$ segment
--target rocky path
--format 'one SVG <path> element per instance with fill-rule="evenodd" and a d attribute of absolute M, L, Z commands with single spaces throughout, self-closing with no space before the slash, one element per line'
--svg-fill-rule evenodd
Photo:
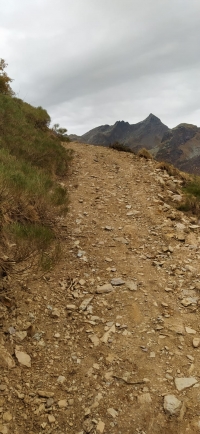
<path fill-rule="evenodd" d="M 174 206 L 180 199 L 180 181 L 157 169 L 155 162 L 142 160 L 130 154 L 120 153 L 110 149 L 74 143 L 69 146 L 75 150 L 72 172 L 67 185 L 71 200 L 70 209 L 66 218 L 60 221 L 63 247 L 62 261 L 51 274 L 40 280 L 31 280 L 27 286 L 20 282 L 12 288 L 11 306 L 0 298 L 0 365 L 1 369 L 0 388 L 0 433 L 31 434 L 41 433 L 74 434 L 125 434 L 200 433 L 200 340 L 199 307 L 200 276 L 199 255 L 200 239 L 198 222 L 177 211 Z"/>

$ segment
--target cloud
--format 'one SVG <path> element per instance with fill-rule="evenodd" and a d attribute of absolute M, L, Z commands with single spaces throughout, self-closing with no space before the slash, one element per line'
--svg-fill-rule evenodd
<path fill-rule="evenodd" d="M 199 23 L 200 3 L 196 0 L 135 0 L 78 0 L 34 0 L 2 0 L 0 22 L 0 55 L 9 63 L 8 74 L 14 78 L 13 87 L 19 97 L 35 105 L 41 105 L 49 111 L 53 121 L 67 127 L 70 132 L 80 134 L 100 124 L 113 123 L 117 120 L 123 119 L 132 123 L 142 120 L 151 112 L 160 117 L 162 121 L 170 126 L 174 126 L 180 122 L 199 123 L 199 90 L 200 54 L 199 42 L 200 32 Z"/>

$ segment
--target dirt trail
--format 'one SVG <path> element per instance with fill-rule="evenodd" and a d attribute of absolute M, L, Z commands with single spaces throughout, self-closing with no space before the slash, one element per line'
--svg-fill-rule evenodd
<path fill-rule="evenodd" d="M 199 227 L 195 219 L 187 217 L 170 205 L 180 199 L 180 181 L 156 169 L 156 162 L 138 159 L 132 155 L 101 147 L 72 143 L 70 145 L 75 151 L 71 175 L 66 183 L 71 199 L 69 214 L 60 223 L 63 247 L 62 261 L 49 275 L 39 281 L 30 281 L 28 288 L 20 283 L 12 288 L 12 296 L 16 304 L 10 310 L 1 299 L 0 310 L 1 325 L 0 358 L 1 373 L 0 386 L 0 434 L 42 433 L 71 434 L 99 433 L 114 434 L 200 433 L 200 349 L 199 301 L 200 281 L 199 251 L 200 243 Z"/>

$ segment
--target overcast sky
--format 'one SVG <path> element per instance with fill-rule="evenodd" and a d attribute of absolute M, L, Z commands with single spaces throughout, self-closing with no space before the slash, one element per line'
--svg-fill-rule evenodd
<path fill-rule="evenodd" d="M 90 129 L 103 124 L 112 124 L 119 120 L 135 123 L 144 119 L 152 112 L 171 128 L 182 122 L 192 123 L 200 126 L 200 0 L 0 0 L 0 58 L 4 58 L 8 64 L 7 74 L 14 79 L 12 86 L 18 97 L 36 106 L 40 105 L 48 110 L 53 122 L 67 128 L 69 133 L 82 134 Z"/>

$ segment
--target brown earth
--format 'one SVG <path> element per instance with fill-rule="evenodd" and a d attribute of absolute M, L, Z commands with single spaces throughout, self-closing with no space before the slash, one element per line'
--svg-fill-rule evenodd
<path fill-rule="evenodd" d="M 0 366 L 1 370 L 0 387 L 0 434 L 31 434 L 42 433 L 71 434 L 99 433 L 110 434 L 150 434 L 171 433 L 190 434 L 200 432 L 200 335 L 199 312 L 200 270 L 199 261 L 200 236 L 198 222 L 176 210 L 175 206 L 180 199 L 181 180 L 170 177 L 156 168 L 156 163 L 107 148 L 82 144 L 70 143 L 75 152 L 70 179 L 65 181 L 72 199 L 68 215 L 60 221 L 60 232 L 62 239 L 62 260 L 51 273 L 37 280 L 37 275 L 27 278 L 10 279 L 10 290 L 0 293 Z M 163 408 L 166 395 L 174 395 L 178 400 L 177 408 Z M 182 390 L 178 390 L 178 378 L 185 378 Z"/>

